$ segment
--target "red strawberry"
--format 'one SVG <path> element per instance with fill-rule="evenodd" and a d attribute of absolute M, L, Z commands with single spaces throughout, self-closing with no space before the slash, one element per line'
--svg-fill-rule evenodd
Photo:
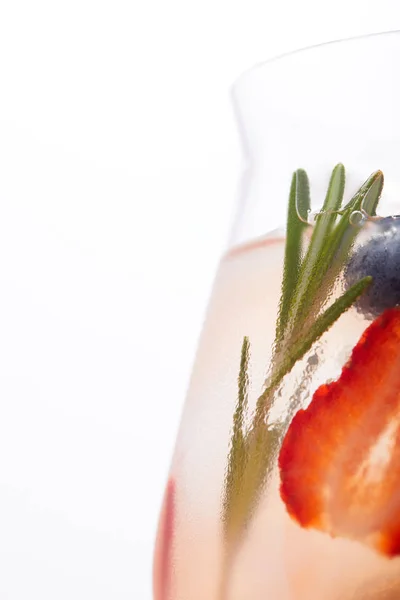
<path fill-rule="evenodd" d="M 386 311 L 368 327 L 355 347 L 338 380 L 322 386 L 316 391 L 308 408 L 296 414 L 283 441 L 279 457 L 281 484 L 280 493 L 290 515 L 303 527 L 319 529 L 332 535 L 356 539 L 389 556 L 400 555 L 400 309 L 394 308 Z"/>

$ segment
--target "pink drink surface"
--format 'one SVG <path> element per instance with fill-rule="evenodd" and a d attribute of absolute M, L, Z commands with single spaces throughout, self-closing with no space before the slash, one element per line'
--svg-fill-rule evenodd
<path fill-rule="evenodd" d="M 224 566 L 224 543 L 222 519 L 222 501 L 233 416 L 237 398 L 237 382 L 243 336 L 248 336 L 251 344 L 251 373 L 250 408 L 254 408 L 256 400 L 263 388 L 273 345 L 283 266 L 284 242 L 283 238 L 266 238 L 230 251 L 221 262 L 198 350 L 172 465 L 161 518 L 156 550 L 154 581 L 155 600 L 351 600 L 394 600 L 400 597 L 400 558 L 389 558 L 354 540 L 336 537 L 311 529 L 304 529 L 290 517 L 279 493 L 279 477 L 274 456 L 272 474 L 249 526 L 239 545 L 227 575 Z M 343 315 L 287 377 L 280 396 L 272 410 L 278 421 L 295 413 L 288 410 L 290 406 L 298 408 L 307 406 L 315 390 L 322 384 L 336 378 L 368 323 L 352 309 Z M 229 580 L 222 587 L 221 580 L 225 577 Z M 308 373 L 304 385 L 304 372 Z"/>

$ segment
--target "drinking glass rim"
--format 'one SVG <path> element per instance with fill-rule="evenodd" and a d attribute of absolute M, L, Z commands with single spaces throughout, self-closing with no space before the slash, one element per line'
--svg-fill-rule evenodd
<path fill-rule="evenodd" d="M 343 45 L 357 41 L 361 41 L 373 38 L 377 39 L 391 36 L 400 35 L 400 28 L 381 32 L 375 32 L 353 36 L 340 38 L 324 42 L 321 42 L 298 48 L 293 50 L 287 51 L 259 62 L 241 72 L 233 82 L 231 86 L 232 93 L 234 96 L 236 90 L 241 87 L 245 80 L 254 73 L 268 66 L 291 58 L 296 55 L 304 53 L 312 52 L 319 49 L 323 49 L 326 47 Z"/>

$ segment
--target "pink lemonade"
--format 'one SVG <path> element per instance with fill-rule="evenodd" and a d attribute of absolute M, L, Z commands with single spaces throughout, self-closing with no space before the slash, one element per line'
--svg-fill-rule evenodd
<path fill-rule="evenodd" d="M 157 540 L 154 575 L 155 600 L 400 600 L 400 86 L 399 82 L 400 32 L 327 44 L 291 53 L 257 66 L 242 74 L 233 88 L 232 96 L 244 153 L 237 214 L 228 251 L 221 260 L 199 346 L 167 484 Z"/>
<path fill-rule="evenodd" d="M 271 471 L 261 497 L 230 561 L 228 581 L 224 583 L 226 567 L 224 544 L 222 504 L 234 410 L 237 397 L 237 380 L 241 346 L 244 335 L 251 340 L 251 380 L 249 392 L 250 413 L 264 384 L 273 345 L 281 286 L 285 245 L 283 237 L 267 237 L 233 249 L 221 261 L 199 346 L 172 465 L 161 517 L 155 563 L 155 600 L 394 600 L 400 598 L 400 558 L 388 558 L 358 540 L 332 536 L 325 532 L 303 527 L 290 516 L 279 492 L 279 477 L 276 455 L 271 456 Z M 285 381 L 271 412 L 274 421 L 286 423 L 295 410 L 308 405 L 315 391 L 325 382 L 337 379 L 353 348 L 368 324 L 354 308 L 344 314 L 295 367 Z"/>

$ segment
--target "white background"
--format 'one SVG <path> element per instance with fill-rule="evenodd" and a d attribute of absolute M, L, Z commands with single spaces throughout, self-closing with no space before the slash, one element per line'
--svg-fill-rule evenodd
<path fill-rule="evenodd" d="M 400 27 L 398 1 L 226 0 L 68 0 L 3 0 L 0 5 L 0 600 L 142 600 L 150 600 L 151 557 L 158 510 L 196 344 L 217 261 L 228 234 L 240 165 L 240 152 L 229 97 L 229 85 L 242 70 L 273 55 L 317 42 Z"/>

